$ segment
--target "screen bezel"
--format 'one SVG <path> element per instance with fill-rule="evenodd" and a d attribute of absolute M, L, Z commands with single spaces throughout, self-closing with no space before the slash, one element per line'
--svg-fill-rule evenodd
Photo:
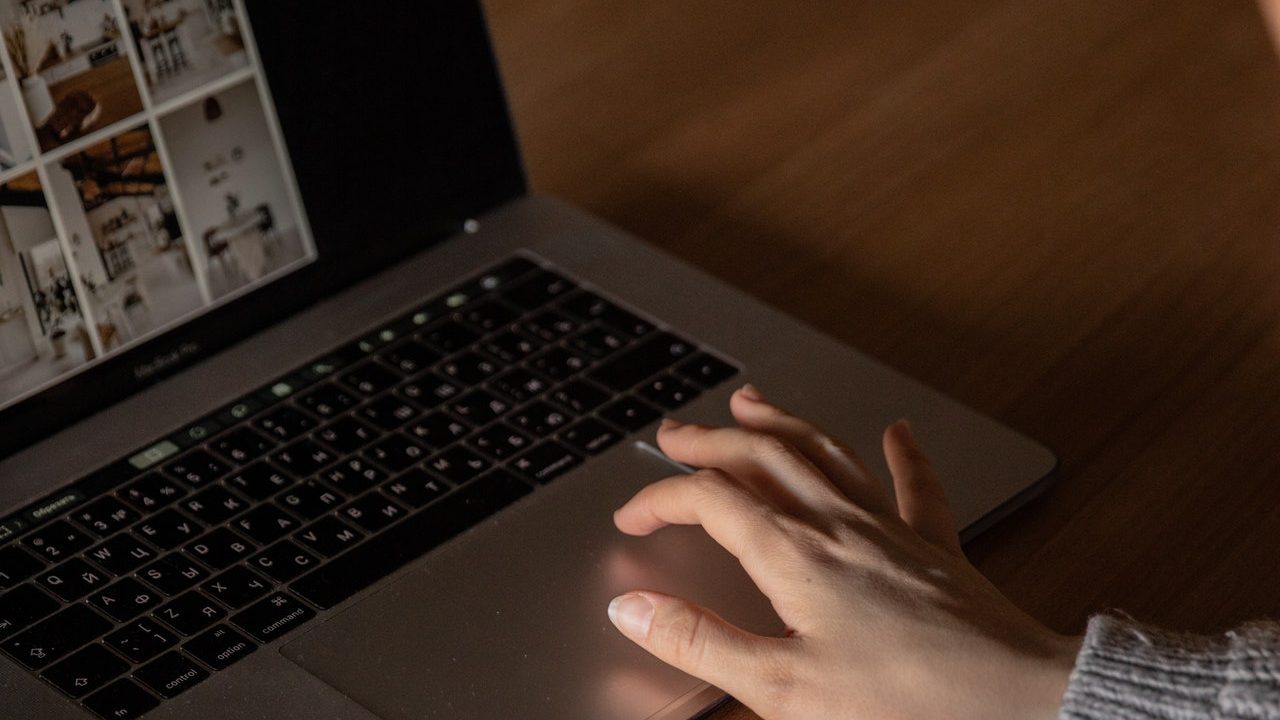
<path fill-rule="evenodd" d="M 333 210 L 336 192 L 322 156 L 333 149 L 316 141 L 327 127 L 337 133 L 360 117 L 406 100 L 389 89 L 363 83 L 364 67 L 327 62 L 321 52 L 309 53 L 299 37 L 340 37 L 350 43 L 351 21 L 331 5 L 310 0 L 244 0 L 285 141 L 318 254 L 317 261 L 133 348 L 99 362 L 0 413 L 0 458 L 7 457 L 98 411 L 179 372 L 396 263 L 459 233 L 466 221 L 527 193 L 525 175 L 482 8 L 475 0 L 389 0 L 379 4 L 400 28 L 436 28 L 440 41 L 428 50 L 417 44 L 382 43 L 375 55 L 427 71 L 420 84 L 423 96 L 452 99 L 452 104 L 421 118 L 419 154 L 432 161 L 431 171 L 448 191 L 433 196 L 429 203 L 407 204 L 393 231 L 358 238 Z M 318 121 L 305 102 L 321 68 L 328 80 L 360 88 L 365 96 Z M 390 184 L 408 189 L 421 180 L 418 167 L 378 165 L 367 170 L 387 177 Z M 372 34 L 360 42 L 375 43 Z"/>

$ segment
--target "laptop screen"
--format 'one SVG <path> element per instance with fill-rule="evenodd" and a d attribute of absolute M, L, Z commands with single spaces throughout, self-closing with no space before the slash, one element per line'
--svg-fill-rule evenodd
<path fill-rule="evenodd" d="M 147 0 L 52 2 L 0 0 L 0 21 L 6 41 L 0 107 L 0 406 L 10 405 L 130 347 L 315 260 L 316 253 L 247 19 L 231 0 Z"/>
<path fill-rule="evenodd" d="M 73 418 L 67 400 L 83 411 L 115 399 L 247 335 L 289 310 L 303 307 L 456 229 L 466 217 L 524 189 L 477 3 L 388 1 L 380 14 L 295 0 L 0 0 L 0 26 L 6 42 L 0 72 L 0 457 L 28 430 L 51 431 Z M 395 86 L 370 80 L 393 68 L 418 68 L 414 86 Z M 443 95 L 457 102 L 441 115 Z"/>

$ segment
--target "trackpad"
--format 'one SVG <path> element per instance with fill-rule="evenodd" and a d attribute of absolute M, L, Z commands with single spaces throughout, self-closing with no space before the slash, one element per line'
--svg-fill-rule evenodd
<path fill-rule="evenodd" d="M 612 512 L 640 486 L 672 472 L 659 461 L 622 451 L 599 459 L 605 461 L 537 493 L 492 521 L 436 552 L 425 564 L 282 648 L 285 656 L 386 720 L 433 718 L 492 720 L 514 715 L 524 720 L 587 718 L 595 720 L 645 720 L 703 686 L 699 682 L 660 663 L 616 633 L 604 612 L 611 598 L 628 589 L 652 589 L 679 594 L 717 609 L 729 619 L 759 632 L 778 632 L 778 619 L 732 557 L 712 543 L 699 528 L 671 528 L 646 539 L 625 538 L 612 526 Z"/>

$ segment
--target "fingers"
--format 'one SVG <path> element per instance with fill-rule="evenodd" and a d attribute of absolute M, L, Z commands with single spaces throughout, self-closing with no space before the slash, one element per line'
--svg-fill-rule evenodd
<path fill-rule="evenodd" d="M 886 513 L 893 511 L 892 502 L 883 487 L 853 451 L 812 424 L 771 403 L 753 385 L 747 385 L 732 396 L 730 405 L 734 417 L 745 428 L 777 436 L 795 447 L 806 457 L 839 489 L 852 501 L 871 512 Z"/>
<path fill-rule="evenodd" d="M 804 454 L 778 436 L 737 428 L 713 428 L 667 421 L 658 433 L 658 444 L 671 459 L 696 467 L 723 469 L 775 503 L 781 510 L 798 515 L 805 515 L 805 509 L 825 510 L 838 499 L 838 493 L 825 476 Z"/>
<path fill-rule="evenodd" d="M 777 678 L 777 669 L 788 665 L 782 660 L 788 653 L 786 640 L 752 635 L 732 625 L 711 611 L 678 598 L 652 592 L 635 592 L 617 598 L 609 605 L 609 618 L 622 634 L 661 660 L 688 674 L 699 678 L 729 693 L 750 706 L 754 706 L 764 689 Z"/>
<path fill-rule="evenodd" d="M 646 487 L 614 514 L 615 524 L 622 532 L 637 536 L 647 535 L 667 525 L 700 525 L 719 544 L 734 555 L 767 595 L 771 589 L 770 557 L 781 555 L 775 552 L 763 552 L 784 546 L 786 537 L 772 518 L 774 509 L 722 471 L 708 468 L 691 475 L 669 478 Z"/>
<path fill-rule="evenodd" d="M 907 423 L 903 421 L 891 426 L 884 435 L 884 452 L 893 478 L 899 513 L 903 520 L 924 539 L 957 555 L 963 555 L 955 520 L 944 492 L 929 460 L 917 443 Z"/>

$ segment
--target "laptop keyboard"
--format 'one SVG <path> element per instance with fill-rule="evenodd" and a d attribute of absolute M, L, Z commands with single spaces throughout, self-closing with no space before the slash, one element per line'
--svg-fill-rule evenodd
<path fill-rule="evenodd" d="M 189 426 L 0 522 L 0 650 L 99 717 L 115 720 L 139 717 L 350 597 L 738 373 L 732 364 L 553 270 L 521 255 Z"/>

